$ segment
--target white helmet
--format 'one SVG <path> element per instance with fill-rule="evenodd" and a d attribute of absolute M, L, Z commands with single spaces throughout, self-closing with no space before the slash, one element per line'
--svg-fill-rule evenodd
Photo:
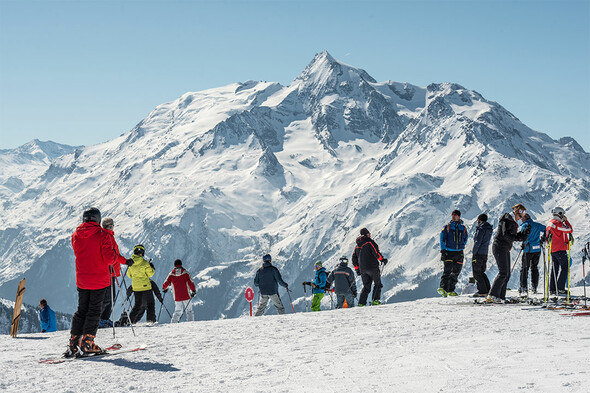
<path fill-rule="evenodd" d="M 552 211 L 552 214 L 557 216 L 562 217 L 565 215 L 565 210 L 563 208 L 559 207 L 555 207 Z"/>

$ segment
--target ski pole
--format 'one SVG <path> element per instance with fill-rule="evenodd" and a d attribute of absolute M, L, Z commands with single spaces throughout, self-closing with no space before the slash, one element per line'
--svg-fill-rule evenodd
<path fill-rule="evenodd" d="M 308 311 L 307 295 L 306 293 L 306 284 L 307 283 L 303 282 L 304 293 L 305 305 L 305 309 L 307 313 Z"/>
<path fill-rule="evenodd" d="M 292 301 L 292 297 L 291 299 L 290 293 L 291 291 L 287 288 L 286 290 L 290 300 L 291 306 L 292 304 L 293 313 L 295 313 L 294 307 Z"/>
<path fill-rule="evenodd" d="M 586 286 L 586 282 L 585 263 L 586 259 L 590 259 L 590 242 L 587 242 L 583 250 L 583 256 L 582 260 L 583 268 L 583 273 L 584 293 L 584 306 L 587 310 L 587 303 Z"/>
<path fill-rule="evenodd" d="M 520 255 L 523 249 L 521 248 L 513 265 L 510 272 L 510 276 L 511 276 L 513 271 L 515 267 L 518 262 Z"/>
<path fill-rule="evenodd" d="M 567 269 L 568 267 L 567 278 L 567 295 L 566 297 L 568 305 L 570 302 L 570 266 L 572 261 L 571 258 L 571 240 L 569 240 L 568 243 L 568 264 Z"/>
<path fill-rule="evenodd" d="M 160 307 L 158 315 L 157 320 L 159 323 L 159 318 L 161 314 L 162 308 L 162 307 L 164 304 L 163 299 L 164 301 L 167 291 L 165 291 L 161 302 L 161 307 Z"/>
<path fill-rule="evenodd" d="M 172 319 L 172 315 L 171 314 L 163 302 L 162 300 L 162 305 L 171 319 Z"/>
<path fill-rule="evenodd" d="M 126 304 L 125 297 L 123 296 L 121 296 L 123 304 L 124 311 L 126 312 L 128 321 L 130 325 L 132 331 L 135 337 L 137 337 L 137 336 L 134 330 L 133 324 L 130 318 L 130 312 L 127 307 Z M 116 281 L 119 291 L 120 292 L 121 292 L 121 288 L 118 282 L 119 281 Z M 124 284 L 124 280 L 123 278 L 123 282 Z"/>
<path fill-rule="evenodd" d="M 543 297 L 545 302 L 547 302 L 547 269 L 546 258 L 545 254 L 544 245 L 542 245 L 541 248 L 543 256 L 543 272 L 544 284 L 543 282 L 544 288 L 544 292 Z"/>
<path fill-rule="evenodd" d="M 109 265 L 111 274 L 111 283 L 110 287 L 111 303 L 111 308 L 109 316 L 109 320 L 113 320 L 111 316 L 114 308 L 114 287 L 113 282 L 115 279 L 115 277 L 113 277 L 114 271 L 112 265 Z M 112 325 L 113 331 L 113 339 L 116 339 L 115 325 L 113 321 Z"/>

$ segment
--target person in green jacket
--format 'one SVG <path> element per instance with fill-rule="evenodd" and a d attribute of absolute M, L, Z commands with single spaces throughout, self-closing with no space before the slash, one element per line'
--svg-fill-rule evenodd
<path fill-rule="evenodd" d="M 155 271 L 154 265 L 149 261 L 144 258 L 146 248 L 142 245 L 136 245 L 131 258 L 135 262 L 127 269 L 127 275 L 132 279 L 132 286 L 135 297 L 135 303 L 130 313 L 129 317 L 132 323 L 137 323 L 147 309 L 147 322 L 156 322 L 155 303 L 150 278 L 154 275 Z"/>

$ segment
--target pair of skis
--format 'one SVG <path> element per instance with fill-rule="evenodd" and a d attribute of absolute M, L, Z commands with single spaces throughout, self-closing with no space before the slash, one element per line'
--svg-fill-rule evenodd
<path fill-rule="evenodd" d="M 57 364 L 77 360 L 90 359 L 94 359 L 100 357 L 117 355 L 125 353 L 137 352 L 143 350 L 147 349 L 147 345 L 142 345 L 138 347 L 130 348 L 123 349 L 121 344 L 114 344 L 114 345 L 103 350 L 103 352 L 88 356 L 76 356 L 69 358 L 62 357 L 56 358 L 43 359 L 39 361 L 39 363 L 48 364 Z"/>

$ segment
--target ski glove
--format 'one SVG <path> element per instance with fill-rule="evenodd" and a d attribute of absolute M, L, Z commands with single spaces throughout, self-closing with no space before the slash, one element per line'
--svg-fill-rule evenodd
<path fill-rule="evenodd" d="M 439 251 L 441 252 L 441 261 L 445 261 L 447 258 L 447 252 L 448 251 L 444 250 Z"/>
<path fill-rule="evenodd" d="M 150 262 L 150 267 L 155 270 L 154 264 Z"/>
<path fill-rule="evenodd" d="M 133 265 L 134 264 L 134 260 L 130 258 L 126 260 L 125 265 L 129 266 L 129 267 Z"/>
<path fill-rule="evenodd" d="M 383 258 L 381 261 L 383 265 L 386 265 L 388 263 L 388 259 L 387 258 Z"/>
<path fill-rule="evenodd" d="M 162 289 L 162 292 L 165 293 L 168 291 L 168 288 L 164 289 Z"/>
<path fill-rule="evenodd" d="M 190 297 L 193 298 L 196 294 L 196 292 L 195 291 L 191 291 L 190 293 Z"/>

